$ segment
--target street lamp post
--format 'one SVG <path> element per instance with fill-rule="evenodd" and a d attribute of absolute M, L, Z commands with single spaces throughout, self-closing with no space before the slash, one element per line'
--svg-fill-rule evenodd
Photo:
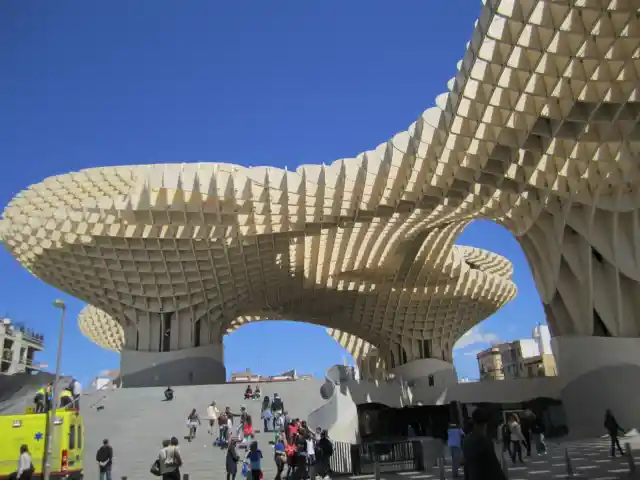
<path fill-rule="evenodd" d="M 54 422 L 58 400 L 58 386 L 60 374 L 62 350 L 63 345 L 66 305 L 63 300 L 58 299 L 53 302 L 54 307 L 61 310 L 61 319 L 57 354 L 55 376 L 52 395 L 52 406 L 48 414 L 45 452 L 43 460 L 43 479 L 48 480 L 51 473 L 51 468 L 50 461 L 52 453 L 53 434 Z"/>

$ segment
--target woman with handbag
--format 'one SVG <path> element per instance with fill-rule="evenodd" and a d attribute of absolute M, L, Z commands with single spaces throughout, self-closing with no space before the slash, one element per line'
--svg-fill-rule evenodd
<path fill-rule="evenodd" d="M 163 440 L 163 447 L 160 452 L 158 458 L 151 467 L 151 473 L 156 476 L 161 476 L 163 480 L 181 480 L 180 469 L 182 465 L 182 461 L 178 445 L 178 441 L 176 437 L 172 437 L 171 440 Z"/>
<path fill-rule="evenodd" d="M 17 471 L 9 476 L 9 480 L 31 480 L 34 473 L 34 469 L 30 453 L 26 444 L 25 444 L 20 447 L 20 454 L 18 462 L 18 467 Z"/>

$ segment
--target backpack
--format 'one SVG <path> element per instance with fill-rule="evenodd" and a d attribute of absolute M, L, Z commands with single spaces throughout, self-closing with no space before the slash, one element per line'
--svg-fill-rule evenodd
<path fill-rule="evenodd" d="M 227 424 L 227 418 L 225 413 L 222 413 L 218 418 L 218 425 L 221 426 L 226 426 Z"/>

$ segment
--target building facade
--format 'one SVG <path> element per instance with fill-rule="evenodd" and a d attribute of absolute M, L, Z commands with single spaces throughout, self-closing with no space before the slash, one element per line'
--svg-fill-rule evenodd
<path fill-rule="evenodd" d="M 516 340 L 495 345 L 481 352 L 477 356 L 479 372 L 481 381 L 492 380 L 504 380 L 557 375 L 555 358 L 551 350 L 551 339 L 548 327 L 544 325 L 538 325 L 532 332 L 533 338 Z"/>
<path fill-rule="evenodd" d="M 481 382 L 482 381 L 491 380 L 504 380 L 504 375 L 502 363 L 502 358 L 499 346 L 493 346 L 481 352 L 477 356 Z"/>
<path fill-rule="evenodd" d="M 44 350 L 44 335 L 27 328 L 21 324 L 15 324 L 8 318 L 0 319 L 0 343 L 2 346 L 2 355 L 0 363 L 0 373 L 8 375 L 20 373 L 31 373 L 39 370 L 46 365 L 41 365 L 35 361 L 35 354 L 40 351 Z"/>

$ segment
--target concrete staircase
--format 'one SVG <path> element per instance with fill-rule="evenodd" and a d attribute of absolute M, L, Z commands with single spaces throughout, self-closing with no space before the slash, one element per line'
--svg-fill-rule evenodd
<path fill-rule="evenodd" d="M 159 451 L 163 439 L 175 436 L 179 438 L 184 462 L 182 473 L 189 473 L 191 480 L 217 479 L 224 478 L 226 451 L 212 446 L 214 437 L 207 434 L 206 408 L 214 399 L 221 409 L 228 405 L 234 413 L 238 413 L 242 404 L 246 406 L 254 421 L 254 428 L 261 430 L 260 409 L 261 401 L 244 401 L 243 396 L 246 385 L 242 384 L 175 387 L 173 402 L 163 402 L 163 388 L 126 388 L 108 392 L 98 392 L 83 396 L 81 406 L 85 424 L 85 478 L 98 478 L 98 470 L 94 457 L 104 438 L 108 438 L 114 449 L 115 457 L 113 471 L 115 480 L 126 475 L 131 480 L 150 478 L 149 470 Z M 318 380 L 302 380 L 293 382 L 261 384 L 262 394 L 272 398 L 275 392 L 283 398 L 286 409 L 293 418 L 307 419 L 310 413 L 325 403 L 320 394 L 320 388 L 323 382 Z M 268 441 L 273 439 L 273 434 L 258 433 L 256 436 L 264 455 L 265 478 L 271 478 L 275 472 L 272 451 Z M 187 433 L 186 417 L 194 407 L 204 422 L 192 444 L 183 439 Z M 105 406 L 103 410 L 96 410 L 99 405 Z"/>

